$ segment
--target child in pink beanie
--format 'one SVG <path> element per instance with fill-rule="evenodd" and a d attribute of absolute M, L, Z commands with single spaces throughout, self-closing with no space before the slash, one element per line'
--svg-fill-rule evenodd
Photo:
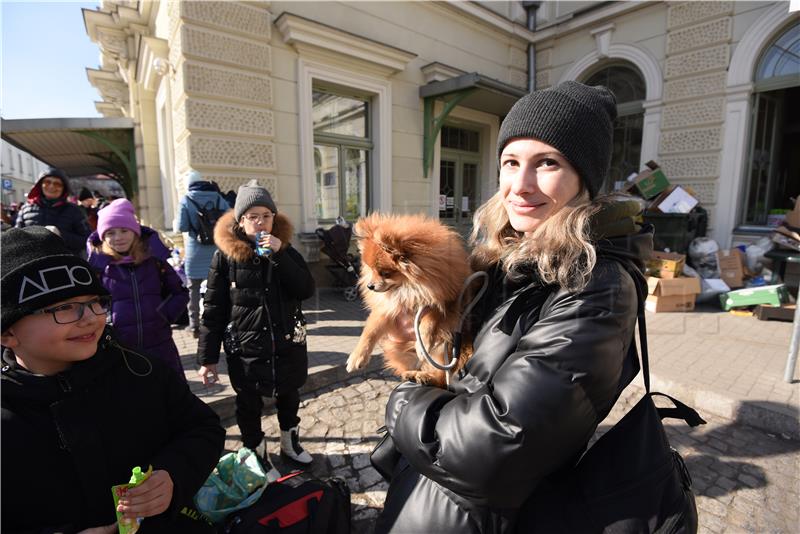
<path fill-rule="evenodd" d="M 171 324 L 185 311 L 188 301 L 188 293 L 174 269 L 166 262 L 170 252 L 164 245 L 155 231 L 138 223 L 132 203 L 126 199 L 117 199 L 98 212 L 97 230 L 88 238 L 89 262 L 98 273 L 102 283 L 112 296 L 111 319 L 119 338 L 123 344 L 164 361 L 183 377 L 183 370 L 177 348 L 172 338 Z"/>

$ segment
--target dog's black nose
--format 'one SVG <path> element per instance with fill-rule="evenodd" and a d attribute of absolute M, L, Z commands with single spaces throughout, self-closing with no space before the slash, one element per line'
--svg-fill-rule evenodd
<path fill-rule="evenodd" d="M 368 289 L 369 289 L 374 291 L 375 289 L 375 285 L 373 284 L 369 284 L 367 285 Z"/>

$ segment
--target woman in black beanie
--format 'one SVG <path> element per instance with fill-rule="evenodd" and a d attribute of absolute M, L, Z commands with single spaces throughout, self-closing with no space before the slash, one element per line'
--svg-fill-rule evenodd
<path fill-rule="evenodd" d="M 401 459 L 394 465 L 385 506 L 375 529 L 379 533 L 437 532 L 454 533 L 528 531 L 525 504 L 579 458 L 600 423 L 639 370 L 633 338 L 637 312 L 637 285 L 645 282 L 640 272 L 652 246 L 652 234 L 638 229 L 632 220 L 639 207 L 634 201 L 617 203 L 596 197 L 609 172 L 616 98 L 608 89 L 569 82 L 524 96 L 513 106 L 498 132 L 499 191 L 474 214 L 472 266 L 489 273 L 490 285 L 473 316 L 474 354 L 447 390 L 404 382 L 389 396 L 385 424 Z"/>

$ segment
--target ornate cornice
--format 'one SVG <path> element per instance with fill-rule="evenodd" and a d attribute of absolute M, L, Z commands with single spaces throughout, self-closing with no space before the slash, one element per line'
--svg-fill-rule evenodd
<path fill-rule="evenodd" d="M 409 62 L 418 56 L 417 55 L 392 46 L 358 36 L 284 11 L 276 20 L 275 23 L 285 42 L 294 47 L 303 55 L 335 56 L 345 60 L 363 63 L 387 76 L 404 70 Z"/>

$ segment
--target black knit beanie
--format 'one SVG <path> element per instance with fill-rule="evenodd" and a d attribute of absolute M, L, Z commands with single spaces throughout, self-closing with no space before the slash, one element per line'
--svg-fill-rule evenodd
<path fill-rule="evenodd" d="M 504 147 L 512 140 L 518 138 L 534 138 L 558 149 L 576 170 L 593 199 L 608 176 L 612 152 L 613 122 L 616 117 L 616 100 L 614 94 L 603 86 L 591 87 L 578 82 L 568 81 L 547 89 L 533 92 L 520 98 L 511 109 L 500 127 L 497 147 L 499 159 Z"/>
<path fill-rule="evenodd" d="M 93 198 L 93 196 L 91 192 L 88 188 L 84 187 L 80 190 L 78 197 L 79 202 L 80 201 L 88 199 Z"/>
<path fill-rule="evenodd" d="M 246 211 L 255 206 L 260 206 L 265 207 L 271 210 L 273 214 L 277 214 L 277 208 L 269 192 L 264 188 L 258 185 L 255 180 L 251 180 L 248 184 L 239 187 L 234 208 L 234 214 L 237 222 Z"/>
<path fill-rule="evenodd" d="M 1 233 L 0 244 L 2 251 L 0 277 L 0 331 L 4 331 L 24 317 L 42 308 L 73 297 L 87 295 L 108 295 L 91 266 L 84 260 L 72 254 L 61 237 L 40 225 L 23 228 L 13 228 Z"/>

